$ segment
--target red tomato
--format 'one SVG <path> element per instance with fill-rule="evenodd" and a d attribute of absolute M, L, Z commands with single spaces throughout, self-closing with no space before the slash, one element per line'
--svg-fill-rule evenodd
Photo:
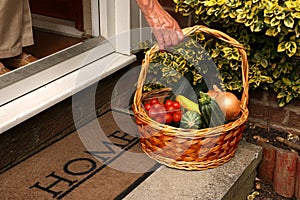
<path fill-rule="evenodd" d="M 166 99 L 165 106 L 167 107 L 173 105 L 173 101 L 169 99 L 167 101 Z"/>
<path fill-rule="evenodd" d="M 166 112 L 166 110 L 164 106 L 159 103 L 157 103 L 153 105 L 152 104 L 151 109 L 157 110 L 156 111 L 157 113 L 161 115 L 164 115 Z"/>
<path fill-rule="evenodd" d="M 166 109 L 168 113 L 172 114 L 176 112 L 176 108 L 172 105 L 171 106 L 167 106 Z"/>
<path fill-rule="evenodd" d="M 171 124 L 171 123 L 173 120 L 173 118 L 171 114 L 167 113 L 168 114 L 165 114 L 164 118 L 165 124 Z"/>
<path fill-rule="evenodd" d="M 150 103 L 145 103 L 144 106 L 147 112 L 148 111 L 149 111 L 151 107 Z"/>
<path fill-rule="evenodd" d="M 173 104 L 173 105 L 176 109 L 180 109 L 181 106 L 179 102 L 178 101 L 174 101 Z"/>
<path fill-rule="evenodd" d="M 181 112 L 177 112 L 173 114 L 173 121 L 176 123 L 181 121 Z"/>
<path fill-rule="evenodd" d="M 163 105 L 158 102 L 156 103 L 151 105 L 151 109 L 160 109 L 164 107 Z"/>
<path fill-rule="evenodd" d="M 177 110 L 176 113 L 180 115 L 182 115 L 182 114 L 181 110 Z"/>
<path fill-rule="evenodd" d="M 159 103 L 158 99 L 156 98 L 152 98 L 149 103 L 152 105 L 157 104 L 155 103 Z"/>

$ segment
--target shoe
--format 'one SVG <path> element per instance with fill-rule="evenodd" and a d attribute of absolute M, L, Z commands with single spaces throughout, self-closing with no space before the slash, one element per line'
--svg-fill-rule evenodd
<path fill-rule="evenodd" d="M 0 62 L 0 76 L 6 73 L 12 71 L 7 68 Z"/>
<path fill-rule="evenodd" d="M 36 61 L 39 60 L 30 54 L 28 54 L 24 52 L 23 53 L 17 56 L 11 58 L 7 58 L 2 60 L 3 64 L 9 68 L 14 69 L 16 69 L 31 63 Z"/>

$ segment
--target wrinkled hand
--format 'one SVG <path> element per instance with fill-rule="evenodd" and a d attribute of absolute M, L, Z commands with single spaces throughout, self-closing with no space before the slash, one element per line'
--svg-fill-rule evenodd
<path fill-rule="evenodd" d="M 185 37 L 180 27 L 177 22 L 169 13 L 164 10 L 158 2 L 157 0 L 137 0 L 137 2 L 142 11 L 147 22 L 151 27 L 153 31 L 153 33 L 158 43 L 160 49 L 164 49 L 165 47 L 172 46 L 176 45 L 181 42 L 184 38 Z"/>

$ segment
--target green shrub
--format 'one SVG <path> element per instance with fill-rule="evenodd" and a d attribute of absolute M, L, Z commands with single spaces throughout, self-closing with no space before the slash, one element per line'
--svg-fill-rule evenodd
<path fill-rule="evenodd" d="M 267 0 L 254 0 L 250 1 L 240 0 L 173 0 L 176 5 L 176 11 L 185 16 L 192 15 L 196 23 L 199 22 L 203 23 L 210 27 L 218 29 L 226 33 L 237 40 L 244 45 L 247 50 L 249 66 L 249 84 L 252 89 L 259 88 L 270 89 L 276 92 L 279 106 L 283 106 L 295 98 L 299 98 L 300 90 L 300 69 L 298 56 L 300 56 L 300 1 Z M 238 65 L 236 61 L 240 59 L 236 55 L 235 49 L 224 45 L 220 42 L 215 42 L 203 41 L 216 63 L 222 74 L 222 78 L 227 89 L 240 91 L 242 86 L 238 71 Z"/>

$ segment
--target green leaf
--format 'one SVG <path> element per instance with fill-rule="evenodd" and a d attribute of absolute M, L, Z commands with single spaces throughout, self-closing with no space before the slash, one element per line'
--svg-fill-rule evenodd
<path fill-rule="evenodd" d="M 293 28 L 294 24 L 294 20 L 291 16 L 287 16 L 284 20 L 284 24 L 286 27 Z"/>
<path fill-rule="evenodd" d="M 262 59 L 260 63 L 264 68 L 267 68 L 268 66 L 268 61 L 266 59 Z"/>
<path fill-rule="evenodd" d="M 295 13 L 291 13 L 291 16 L 294 18 L 300 19 L 300 12 L 293 12 Z"/>
<path fill-rule="evenodd" d="M 266 32 L 265 34 L 268 36 L 273 36 L 273 37 L 277 35 L 278 33 L 277 29 L 275 28 L 269 28 Z"/>
<path fill-rule="evenodd" d="M 271 20 L 271 18 L 270 17 L 266 17 L 265 16 L 264 21 L 266 24 L 270 24 Z"/>
<path fill-rule="evenodd" d="M 193 0 L 185 0 L 184 3 L 187 4 L 191 4 Z"/>
<path fill-rule="evenodd" d="M 296 53 L 297 49 L 297 44 L 293 41 L 289 41 L 288 44 L 286 51 L 287 49 L 287 55 L 290 57 L 294 55 Z"/>
<path fill-rule="evenodd" d="M 262 21 L 258 21 L 257 23 L 253 24 L 253 32 L 260 32 L 262 29 L 264 25 Z"/>
<path fill-rule="evenodd" d="M 281 87 L 282 89 L 283 84 L 284 85 L 282 81 L 283 80 L 279 80 L 275 82 L 274 85 L 274 90 L 277 92 Z"/>
<path fill-rule="evenodd" d="M 266 83 L 270 83 L 268 84 L 273 83 L 273 79 L 271 77 L 265 76 L 262 75 L 261 77 L 261 81 Z"/>
<path fill-rule="evenodd" d="M 279 24 L 277 27 L 277 32 L 281 33 L 279 32 L 281 32 L 281 28 L 282 28 Z"/>
<path fill-rule="evenodd" d="M 217 10 L 213 7 L 211 7 L 207 10 L 207 14 L 210 15 L 215 14 L 213 13 Z"/>
<path fill-rule="evenodd" d="M 296 85 L 298 86 L 294 86 L 293 85 L 292 90 L 297 93 L 300 91 L 300 85 Z"/>
<path fill-rule="evenodd" d="M 209 1 L 203 1 L 204 5 L 205 6 L 209 7 L 214 6 L 216 5 L 216 1 L 210 0 L 211 1 L 207 0 Z"/>
<path fill-rule="evenodd" d="M 285 85 L 290 86 L 292 84 L 290 80 L 291 79 L 285 78 L 283 76 L 282 80 Z"/>
<path fill-rule="evenodd" d="M 278 106 L 281 107 L 282 107 L 286 104 L 284 98 L 282 98 L 278 100 Z"/>
<path fill-rule="evenodd" d="M 272 27 L 276 26 L 280 24 L 280 20 L 276 19 L 277 18 L 272 18 L 270 24 Z"/>
<path fill-rule="evenodd" d="M 286 7 L 290 9 L 291 10 L 292 10 L 296 7 L 295 2 L 291 1 L 286 1 L 285 3 Z"/>
<path fill-rule="evenodd" d="M 245 18 L 245 23 L 243 23 L 247 26 L 251 26 L 254 22 L 254 20 L 252 19 L 246 20 Z M 253 30 L 252 31 L 253 33 Z"/>
<path fill-rule="evenodd" d="M 224 4 L 225 2 L 225 0 L 217 0 L 217 3 L 216 1 L 217 5 L 221 5 L 220 6 Z"/>
<path fill-rule="evenodd" d="M 284 41 L 282 42 L 278 45 L 277 50 L 278 52 L 282 52 L 286 50 L 286 43 L 288 42 Z"/>
<path fill-rule="evenodd" d="M 298 24 L 297 24 L 294 30 L 297 38 L 299 38 L 300 34 L 300 29 Z"/>
<path fill-rule="evenodd" d="M 280 99 L 285 97 L 286 96 L 285 92 L 280 92 L 277 94 L 277 98 Z"/>
<path fill-rule="evenodd" d="M 289 93 L 286 97 L 286 103 L 289 103 L 293 98 L 294 97 L 290 94 Z"/>
<path fill-rule="evenodd" d="M 272 74 L 275 79 L 279 78 L 280 74 L 280 71 L 277 67 L 273 72 Z"/>
<path fill-rule="evenodd" d="M 276 19 L 279 19 L 280 20 L 285 18 L 285 14 L 282 10 L 281 12 L 276 13 Z"/>

